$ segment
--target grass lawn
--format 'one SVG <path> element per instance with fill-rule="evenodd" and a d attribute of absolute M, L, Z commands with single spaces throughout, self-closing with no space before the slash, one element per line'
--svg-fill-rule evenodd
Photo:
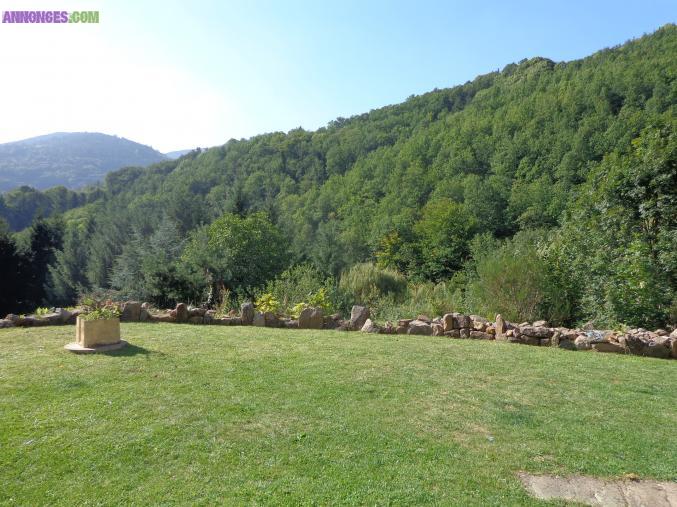
<path fill-rule="evenodd" d="M 515 476 L 516 471 L 617 477 L 631 473 L 643 478 L 677 480 L 677 362 L 597 353 L 580 353 L 502 343 L 424 337 L 161 324 L 122 324 L 122 335 L 134 346 L 108 355 L 73 355 L 61 347 L 74 339 L 75 327 L 0 330 L 0 503 L 11 505 L 82 505 L 345 504 L 546 505 L 527 496 Z"/>

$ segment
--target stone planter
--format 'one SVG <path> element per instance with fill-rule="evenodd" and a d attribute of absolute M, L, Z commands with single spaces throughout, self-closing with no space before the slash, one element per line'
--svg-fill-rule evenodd
<path fill-rule="evenodd" d="M 85 320 L 82 316 L 78 316 L 76 323 L 76 342 L 66 345 L 65 348 L 73 352 L 85 353 L 102 352 L 110 351 L 119 349 L 127 345 L 125 341 L 120 339 L 120 320 L 117 318 L 112 319 L 90 320 Z"/>

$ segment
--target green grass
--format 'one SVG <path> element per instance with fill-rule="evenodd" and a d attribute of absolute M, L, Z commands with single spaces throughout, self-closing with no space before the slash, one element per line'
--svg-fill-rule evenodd
<path fill-rule="evenodd" d="M 75 356 L 61 348 L 74 338 L 74 327 L 0 330 L 0 503 L 14 505 L 78 505 L 349 504 L 542 505 L 525 494 L 514 474 L 519 471 L 616 477 L 627 473 L 663 480 L 677 480 L 677 361 L 567 351 L 510 344 L 425 337 L 157 324 L 123 324 L 122 334 L 134 346 L 108 355 Z"/>

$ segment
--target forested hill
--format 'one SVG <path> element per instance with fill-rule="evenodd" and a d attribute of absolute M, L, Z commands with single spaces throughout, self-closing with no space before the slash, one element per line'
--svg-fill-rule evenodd
<path fill-rule="evenodd" d="M 0 193 L 25 185 L 38 189 L 44 189 L 56 186 L 63 186 L 74 189 L 102 180 L 107 172 L 127 166 L 143 166 L 164 160 L 165 156 L 150 147 L 123 138 L 97 133 L 55 133 L 0 145 Z"/>
<path fill-rule="evenodd" d="M 215 274 L 183 248 L 208 232 L 199 228 L 229 212 L 243 216 L 262 210 L 285 239 L 286 265 L 308 262 L 327 275 L 337 275 L 359 262 L 370 261 L 404 274 L 411 281 L 447 281 L 458 289 L 456 303 L 489 312 L 482 294 L 482 267 L 489 252 L 534 252 L 548 274 L 549 291 L 538 301 L 542 311 L 563 322 L 590 318 L 629 323 L 650 312 L 650 322 L 665 322 L 674 300 L 677 270 L 675 131 L 677 28 L 668 24 L 655 33 L 577 61 L 557 63 L 541 57 L 525 60 L 457 87 L 435 91 L 349 119 L 340 118 L 313 133 L 300 129 L 237 141 L 143 169 L 129 168 L 108 174 L 100 196 L 66 214 L 62 248 L 50 272 L 49 295 L 55 301 L 66 301 L 79 290 L 110 286 L 126 295 L 152 299 L 154 294 L 174 294 L 199 293 L 212 279 L 199 280 L 197 273 Z M 241 280 L 238 286 L 225 284 L 229 290 L 249 290 L 251 284 Z M 144 280 L 146 270 L 153 271 L 153 280 Z M 192 265 L 192 275 L 179 273 Z"/>

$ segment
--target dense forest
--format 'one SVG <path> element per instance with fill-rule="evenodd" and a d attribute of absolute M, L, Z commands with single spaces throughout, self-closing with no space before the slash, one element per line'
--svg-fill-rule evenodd
<path fill-rule="evenodd" d="M 42 193 L 23 188 L 0 199 L 0 213 L 17 229 L 28 216 L 35 221 L 20 233 L 0 232 L 2 294 L 0 311 L 29 311 L 37 305 L 69 305 L 86 292 L 136 299 L 167 306 L 179 300 L 225 308 L 251 296 L 282 311 L 309 299 L 336 311 L 358 301 L 369 303 L 379 319 L 452 309 L 491 316 L 497 311 L 516 321 L 544 317 L 554 323 L 573 324 L 591 320 L 600 325 L 658 326 L 677 322 L 677 139 L 675 133 L 677 27 L 669 24 L 654 33 L 576 61 L 557 63 L 544 58 L 527 59 L 453 88 L 435 91 L 351 118 L 339 118 L 313 133 L 300 129 L 241 140 L 146 167 L 130 167 L 108 174 L 101 186 L 78 194 L 59 188 Z"/>

